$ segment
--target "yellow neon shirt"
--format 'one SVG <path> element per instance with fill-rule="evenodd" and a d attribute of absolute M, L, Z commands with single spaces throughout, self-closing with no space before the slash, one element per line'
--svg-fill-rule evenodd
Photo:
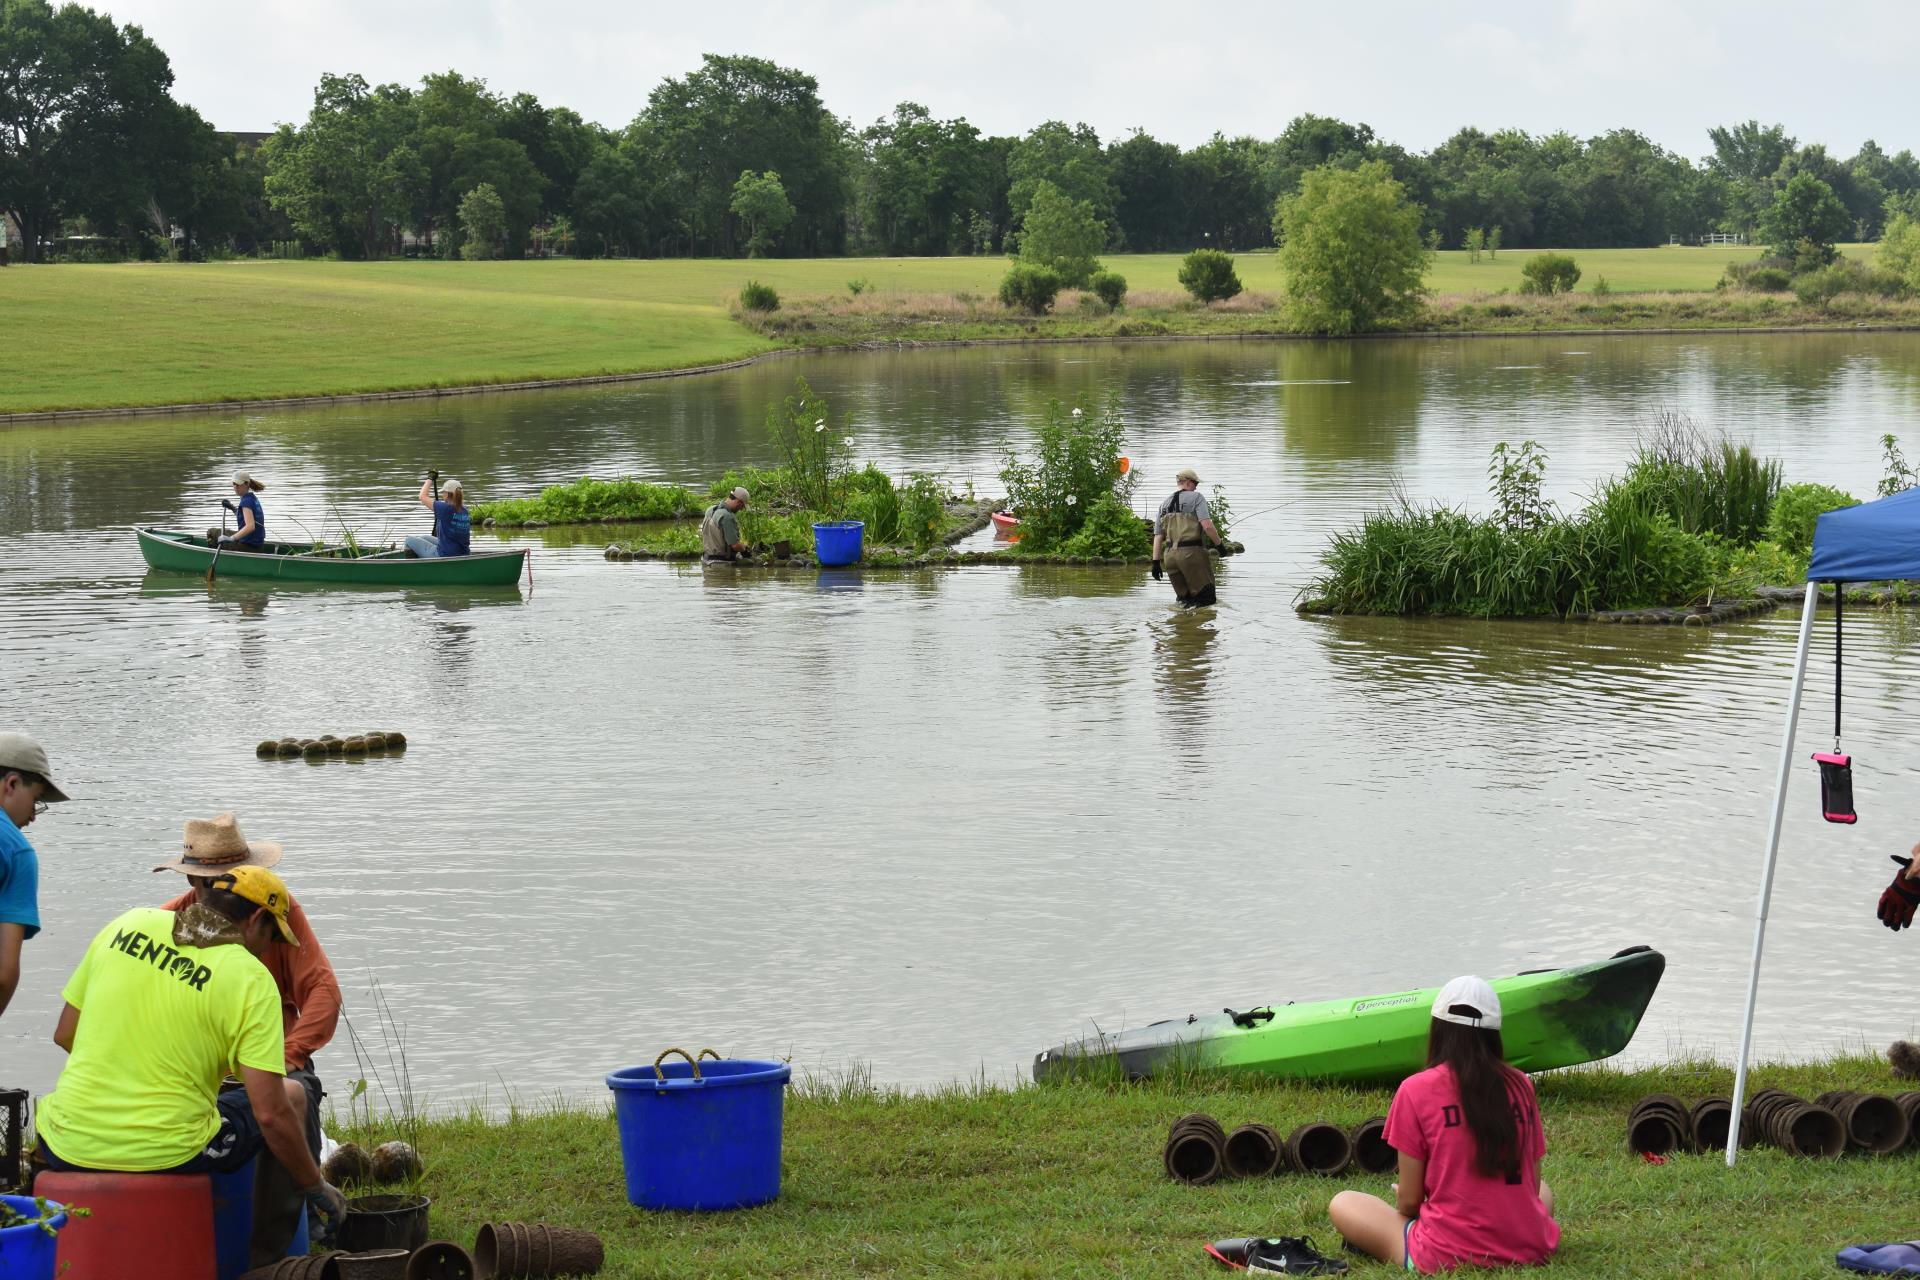
<path fill-rule="evenodd" d="M 72 1051 L 55 1089 L 37 1107 L 37 1132 L 60 1159 L 85 1168 L 139 1172 L 169 1169 L 196 1157 L 218 1129 L 216 1097 L 222 1078 L 245 1067 L 284 1074 L 282 1019 L 277 989 L 266 967 L 243 946 L 176 947 L 172 939 L 174 912 L 140 907 L 117 918 L 96 936 L 62 994 L 80 1013 Z"/>

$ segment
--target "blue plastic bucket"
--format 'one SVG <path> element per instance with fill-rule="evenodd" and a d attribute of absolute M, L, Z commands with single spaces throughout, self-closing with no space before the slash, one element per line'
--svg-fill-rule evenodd
<path fill-rule="evenodd" d="M 816 558 L 821 566 L 842 566 L 856 563 L 861 559 L 865 524 L 861 521 L 816 522 L 813 526 Z"/>
<path fill-rule="evenodd" d="M 258 1156 L 234 1171 L 211 1174 L 217 1280 L 233 1280 L 250 1269 L 254 1182 Z M 310 1251 L 307 1214 L 303 1203 L 286 1257 L 305 1257 Z"/>
<path fill-rule="evenodd" d="M 0 1229 L 0 1275 L 9 1280 L 54 1280 L 56 1261 L 56 1237 L 38 1224 Z M 0 1195 L 0 1203 L 23 1217 L 36 1218 L 41 1212 L 32 1196 Z M 48 1222 L 55 1234 L 68 1222 L 66 1212 L 60 1212 Z"/>
<path fill-rule="evenodd" d="M 608 1075 L 606 1084 L 613 1090 L 629 1202 L 651 1210 L 727 1211 L 767 1203 L 777 1198 L 780 1187 L 784 1091 L 792 1073 L 785 1063 L 714 1058 L 695 1065 L 691 1061 L 625 1068 Z"/>

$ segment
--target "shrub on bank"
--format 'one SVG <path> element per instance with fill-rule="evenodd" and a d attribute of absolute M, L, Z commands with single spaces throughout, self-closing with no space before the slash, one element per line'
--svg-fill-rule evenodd
<path fill-rule="evenodd" d="M 772 287 L 751 279 L 742 288 L 739 298 L 741 307 L 749 312 L 770 313 L 779 309 L 780 300 L 776 290 Z"/>
<path fill-rule="evenodd" d="M 1101 271 L 1094 274 L 1090 280 L 1088 287 L 1106 306 L 1109 311 L 1117 310 L 1122 304 L 1128 291 L 1127 282 L 1123 276 L 1111 271 Z"/>
<path fill-rule="evenodd" d="M 1060 276 L 1051 269 L 1024 264 L 1015 264 L 1004 276 L 999 287 L 999 298 L 1003 305 L 1035 315 L 1044 314 L 1051 308 L 1062 286 Z"/>
<path fill-rule="evenodd" d="M 1196 300 L 1204 304 L 1232 298 L 1242 292 L 1243 286 L 1234 267 L 1232 257 L 1223 251 L 1214 249 L 1199 249 L 1186 254 L 1177 274 L 1178 280 Z"/>
<path fill-rule="evenodd" d="M 1123 459 L 1124 429 L 1115 399 L 1096 411 L 1084 395 L 1070 410 L 1056 400 L 1050 402 L 1045 417 L 1036 430 L 1030 458 L 1019 454 L 1010 442 L 1003 445 L 1003 465 L 999 475 L 1007 491 L 1009 508 L 1021 519 L 1021 550 L 1052 552 L 1060 549 L 1087 525 L 1104 498 L 1115 500 L 1122 510 L 1130 510 L 1135 477 Z"/>
<path fill-rule="evenodd" d="M 1151 551 L 1151 526 L 1112 493 L 1101 495 L 1092 505 L 1080 529 L 1059 547 L 1060 553 L 1071 556 L 1133 558 L 1148 555 Z"/>
<path fill-rule="evenodd" d="M 1582 273 L 1575 260 L 1569 255 L 1553 253 L 1541 253 L 1528 260 L 1522 267 L 1523 280 L 1519 290 L 1525 294 L 1548 295 L 1560 292 L 1571 292 L 1580 279 Z"/>

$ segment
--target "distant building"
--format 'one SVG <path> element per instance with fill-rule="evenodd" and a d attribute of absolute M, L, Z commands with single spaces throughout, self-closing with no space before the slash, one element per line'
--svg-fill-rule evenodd
<path fill-rule="evenodd" d="M 256 132 L 222 131 L 221 136 L 229 140 L 239 151 L 250 152 L 257 149 L 265 139 L 274 135 L 270 132 Z"/>

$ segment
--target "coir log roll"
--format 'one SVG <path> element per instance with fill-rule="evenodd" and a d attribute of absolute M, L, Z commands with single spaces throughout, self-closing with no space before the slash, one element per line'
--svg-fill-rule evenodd
<path fill-rule="evenodd" d="M 1375 1116 L 1361 1122 L 1350 1131 L 1353 1164 L 1365 1173 L 1378 1174 L 1389 1172 L 1397 1166 L 1397 1152 L 1387 1143 L 1384 1135 L 1385 1117 Z"/>
<path fill-rule="evenodd" d="M 1190 1185 L 1205 1185 L 1219 1178 L 1224 1166 L 1224 1137 L 1197 1126 L 1175 1127 L 1168 1137 L 1163 1154 L 1163 1163 L 1170 1177 Z"/>
<path fill-rule="evenodd" d="M 1259 1177 L 1270 1176 L 1280 1171 L 1285 1149 L 1278 1133 L 1268 1125 L 1256 1123 L 1242 1124 L 1228 1134 L 1222 1148 L 1226 1173 L 1236 1177 Z"/>
<path fill-rule="evenodd" d="M 1703 1151 L 1724 1150 L 1729 1136 L 1732 1118 L 1731 1101 L 1725 1097 L 1708 1097 L 1696 1102 L 1690 1110 L 1689 1116 L 1695 1148 Z M 1743 1133 L 1743 1145 L 1751 1142 L 1751 1135 Z"/>
<path fill-rule="evenodd" d="M 1298 1127 L 1289 1136 L 1286 1144 L 1294 1167 L 1304 1172 L 1330 1176 L 1338 1175 L 1348 1167 L 1352 1157 L 1352 1144 L 1345 1131 L 1336 1126 L 1322 1122 L 1309 1122 Z"/>

